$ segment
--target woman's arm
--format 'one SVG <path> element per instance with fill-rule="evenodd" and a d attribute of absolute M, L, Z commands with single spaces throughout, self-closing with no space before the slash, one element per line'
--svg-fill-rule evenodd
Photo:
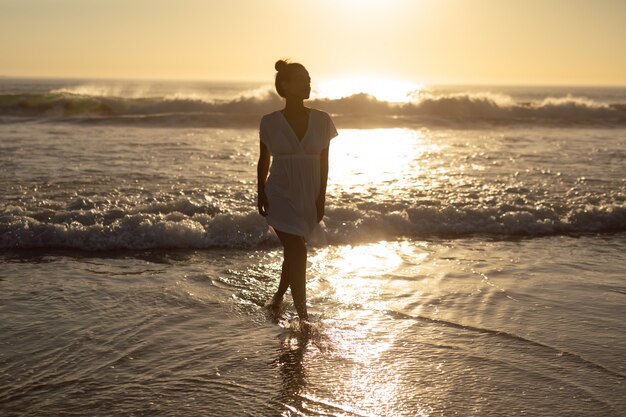
<path fill-rule="evenodd" d="M 325 198 L 327 185 L 328 173 L 329 161 L 328 163 L 329 152 L 329 148 L 325 148 L 321 153 L 320 158 L 320 189 L 316 205 L 317 209 L 317 221 L 319 222 L 323 219 L 324 215 L 325 207 Z"/>
<path fill-rule="evenodd" d="M 263 142 L 260 142 L 260 151 L 257 169 L 257 196 L 258 194 L 257 202 L 259 214 L 263 216 L 267 216 L 268 202 L 265 192 L 265 185 L 269 170 L 270 162 L 270 153 L 267 147 Z"/>

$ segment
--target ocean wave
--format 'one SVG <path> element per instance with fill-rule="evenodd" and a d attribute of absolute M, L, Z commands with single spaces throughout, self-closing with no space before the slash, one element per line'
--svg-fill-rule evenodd
<path fill-rule="evenodd" d="M 90 251 L 124 249 L 253 247 L 278 240 L 269 230 L 264 219 L 255 212 L 227 212 L 209 203 L 203 204 L 184 200 L 124 208 L 96 208 L 94 204 L 74 201 L 64 210 L 47 211 L 39 209 L 31 211 L 11 206 L 5 207 L 0 217 L 0 249 L 54 248 L 70 248 Z M 490 208 L 472 207 L 465 208 L 400 205 L 396 204 L 392 207 L 376 206 L 364 209 L 351 206 L 329 206 L 324 220 L 328 239 L 331 244 L 350 244 L 407 238 L 420 239 L 435 237 L 448 238 L 460 238 L 483 235 L 496 238 L 529 237 L 591 233 L 617 233 L 626 231 L 626 205 L 573 206 L 566 209 L 517 207 L 506 204 Z"/>
<path fill-rule="evenodd" d="M 547 97 L 539 101 L 519 102 L 509 96 L 501 94 L 467 92 L 450 94 L 422 94 L 406 104 L 382 101 L 363 93 L 337 99 L 318 98 L 309 101 L 308 105 L 332 113 L 340 126 L 355 127 L 411 125 L 471 124 L 524 124 L 581 126 L 594 125 L 621 126 L 626 124 L 626 103 L 608 104 L 577 96 Z M 214 100 L 191 95 L 174 95 L 166 97 L 120 97 L 108 95 L 109 91 L 102 92 L 89 90 L 90 94 L 76 90 L 57 90 L 44 94 L 10 94 L 0 95 L 0 116 L 7 120 L 11 117 L 69 121 L 83 123 L 102 123 L 171 126 L 218 126 L 253 127 L 257 125 L 260 115 L 273 111 L 283 105 L 282 99 L 271 90 L 261 89 L 231 100 Z"/>

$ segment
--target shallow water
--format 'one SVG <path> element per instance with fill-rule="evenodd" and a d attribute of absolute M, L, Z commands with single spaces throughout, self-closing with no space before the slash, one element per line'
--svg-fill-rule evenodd
<path fill-rule="evenodd" d="M 280 260 L 280 249 L 110 253 L 11 253 L 3 256 L 1 327 L 0 404 L 7 413 L 83 415 L 131 414 L 198 415 L 489 415 L 618 416 L 626 412 L 626 350 L 623 318 L 626 313 L 624 237 L 558 237 L 513 241 L 473 239 L 432 242 L 381 242 L 357 246 L 341 245 L 314 250 L 310 256 L 309 295 L 315 330 L 307 338 L 290 322 L 294 311 L 290 304 L 278 323 L 261 307 L 276 287 Z"/>

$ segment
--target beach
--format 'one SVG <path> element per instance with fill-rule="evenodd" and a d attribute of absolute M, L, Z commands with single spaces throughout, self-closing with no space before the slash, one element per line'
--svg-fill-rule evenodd
<path fill-rule="evenodd" d="M 328 245 L 310 247 L 307 274 L 308 304 L 314 326 L 309 336 L 300 332 L 289 293 L 283 315 L 273 318 L 263 306 L 278 284 L 282 255 L 280 245 L 256 210 L 256 169 L 259 117 L 282 106 L 268 85 L 251 83 L 153 82 L 86 80 L 0 80 L 0 288 L 0 411 L 4 415 L 498 416 L 620 416 L 626 414 L 626 255 L 626 88 L 456 86 L 424 89 L 413 103 L 393 104 L 363 95 L 334 99 L 313 97 L 309 105 L 330 112 L 340 133 L 331 143 L 327 205 L 324 223 Z"/>

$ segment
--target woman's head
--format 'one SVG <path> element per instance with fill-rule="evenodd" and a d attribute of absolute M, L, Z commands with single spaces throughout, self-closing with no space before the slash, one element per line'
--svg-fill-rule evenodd
<path fill-rule="evenodd" d="M 287 98 L 303 99 L 308 99 L 310 94 L 310 82 L 311 80 L 308 72 L 302 64 L 298 63 L 290 63 L 284 60 L 278 60 L 275 64 L 276 74 L 275 85 L 277 93 L 282 97 Z"/>

